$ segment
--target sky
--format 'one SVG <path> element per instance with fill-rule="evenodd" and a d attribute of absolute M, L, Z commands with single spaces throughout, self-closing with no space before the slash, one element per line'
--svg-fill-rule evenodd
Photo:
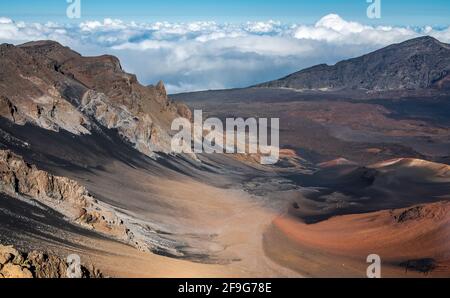
<path fill-rule="evenodd" d="M 358 56 L 387 45 L 423 35 L 431 35 L 446 43 L 450 42 L 450 0 L 425 1 L 421 0 L 381 0 L 381 18 L 370 19 L 366 12 L 368 5 L 367 0 L 317 0 L 313 1 L 293 0 L 190 0 L 141 1 L 137 0 L 116 1 L 110 0 L 81 0 L 80 18 L 70 19 L 66 13 L 68 0 L 16 0 L 12 1 L 0 1 L 0 41 L 16 44 L 32 40 L 52 39 L 70 47 L 84 55 L 112 54 L 119 57 L 125 70 L 136 74 L 142 84 L 151 84 L 163 79 L 170 93 L 211 89 L 242 87 L 277 78 L 319 63 L 333 64 L 340 60 Z"/>
<path fill-rule="evenodd" d="M 367 0 L 226 0 L 111 0 L 82 0 L 83 18 L 90 19 L 117 18 L 124 20 L 147 21 L 185 21 L 212 20 L 222 22 L 239 22 L 272 18 L 285 22 L 294 22 L 313 23 L 321 17 L 332 12 L 337 14 L 346 19 L 357 21 L 368 21 L 365 13 L 367 5 Z M 394 25 L 449 25 L 450 5 L 449 0 L 382 0 L 383 16 L 381 20 L 371 20 L 370 23 L 380 23 Z M 0 12 L 16 20 L 53 21 L 62 21 L 65 17 L 66 0 L 16 0 L 12 1 L 0 1 Z"/>

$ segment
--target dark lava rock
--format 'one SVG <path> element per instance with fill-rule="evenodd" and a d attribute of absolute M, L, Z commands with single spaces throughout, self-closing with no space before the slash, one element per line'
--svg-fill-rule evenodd
<path fill-rule="evenodd" d="M 447 89 L 450 81 L 450 45 L 441 42 L 431 37 L 427 36 L 409 40 L 398 44 L 394 44 L 363 56 L 342 61 L 332 66 L 324 64 L 311 67 L 292 74 L 280 79 L 255 86 L 258 87 L 305 89 L 349 90 L 353 89 L 381 91 L 396 90 L 411 90 L 435 88 L 442 89 Z"/>

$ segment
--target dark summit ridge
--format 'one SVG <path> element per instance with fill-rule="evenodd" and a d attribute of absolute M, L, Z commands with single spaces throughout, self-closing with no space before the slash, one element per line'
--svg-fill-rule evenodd
<path fill-rule="evenodd" d="M 304 90 L 338 90 L 353 89 L 378 91 L 399 90 L 413 90 L 434 88 L 439 89 L 450 89 L 450 45 L 443 43 L 432 37 L 426 36 L 409 40 L 398 44 L 394 44 L 360 57 L 342 61 L 332 66 L 322 64 L 302 70 L 275 81 L 268 82 L 255 86 L 257 87 L 280 88 L 288 88 Z"/>

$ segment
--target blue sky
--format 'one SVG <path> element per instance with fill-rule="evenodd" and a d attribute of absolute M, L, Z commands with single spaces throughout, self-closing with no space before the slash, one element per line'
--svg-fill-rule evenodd
<path fill-rule="evenodd" d="M 378 20 L 368 20 L 365 13 L 367 5 L 366 0 L 225 0 L 156 0 L 81 0 L 83 13 L 81 21 L 86 19 L 119 18 L 124 20 L 151 21 L 179 21 L 212 20 L 220 22 L 240 22 L 244 21 L 274 19 L 285 22 L 293 22 L 312 23 L 321 17 L 331 12 L 335 13 L 346 19 L 374 24 L 383 24 L 413 26 L 433 25 L 438 26 L 445 26 L 450 24 L 450 1 L 446 0 L 382 0 L 382 18 Z M 66 0 L 14 0 L 14 1 L 0 1 L 0 15 L 11 17 L 16 20 L 31 21 L 67 21 L 65 17 Z"/>
<path fill-rule="evenodd" d="M 34 40 L 55 40 L 85 55 L 111 54 L 119 57 L 126 72 L 135 73 L 142 84 L 153 84 L 162 79 L 171 93 L 189 91 L 243 87 L 278 78 L 307 67 L 321 63 L 333 64 L 341 60 L 361 55 L 388 45 L 424 35 L 429 35 L 450 44 L 450 0 L 381 0 L 381 19 L 369 19 L 366 14 L 368 3 L 364 0 L 214 0 L 142 0 L 126 0 L 122 1 L 106 0 L 82 0 L 81 19 L 70 19 L 66 16 L 67 0 L 1 0 L 0 5 L 0 43 L 6 42 L 16 44 Z"/>

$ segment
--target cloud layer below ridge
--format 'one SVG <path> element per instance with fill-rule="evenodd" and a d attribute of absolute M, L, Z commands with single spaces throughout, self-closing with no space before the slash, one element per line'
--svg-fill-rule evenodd
<path fill-rule="evenodd" d="M 15 22 L 7 17 L 0 17 L 0 42 L 7 42 L 17 44 L 33 40 L 49 39 L 58 41 L 85 55 L 113 54 L 120 58 L 125 69 L 129 72 L 136 73 L 140 81 L 146 85 L 163 79 L 171 93 L 197 90 L 242 87 L 277 78 L 309 66 L 321 63 L 332 64 L 340 60 L 360 55 L 387 45 L 423 35 L 431 35 L 444 42 L 450 42 L 450 28 L 437 28 L 427 27 L 417 28 L 382 26 L 375 27 L 345 20 L 335 14 L 328 14 L 312 25 L 284 24 L 276 21 L 258 22 L 251 22 L 240 24 L 222 24 L 210 22 L 172 23 L 167 22 L 147 23 L 125 22 L 113 19 L 106 19 L 102 21 L 86 21 L 78 24 L 34 23 Z"/>

